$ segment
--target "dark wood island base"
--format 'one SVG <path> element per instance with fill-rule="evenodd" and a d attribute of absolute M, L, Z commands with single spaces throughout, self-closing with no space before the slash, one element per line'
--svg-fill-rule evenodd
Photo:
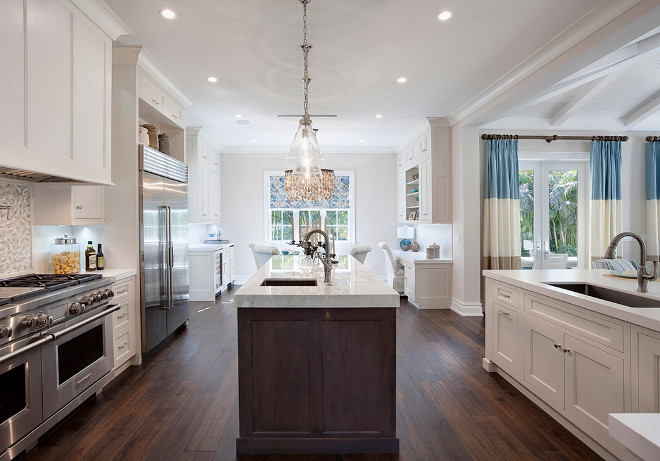
<path fill-rule="evenodd" d="M 239 436 L 236 441 L 237 454 L 260 453 L 399 453 L 399 441 L 396 436 L 395 352 L 396 348 L 395 323 L 396 309 L 391 307 L 293 308 L 238 308 Z"/>

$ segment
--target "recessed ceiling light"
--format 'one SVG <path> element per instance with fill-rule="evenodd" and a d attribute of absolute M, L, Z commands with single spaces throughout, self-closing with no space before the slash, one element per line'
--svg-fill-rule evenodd
<path fill-rule="evenodd" d="M 259 141 L 257 139 L 253 139 L 252 143 L 253 142 L 254 143 L 258 143 Z"/>
<path fill-rule="evenodd" d="M 242 115 L 241 114 L 237 114 L 236 113 L 235 118 L 242 118 Z"/>
<path fill-rule="evenodd" d="M 407 82 L 407 78 L 405 77 L 399 77 L 397 80 L 398 83 L 403 83 Z"/>
<path fill-rule="evenodd" d="M 213 76 L 209 76 L 207 79 L 208 82 L 212 83 L 216 83 L 218 81 L 217 77 Z"/>
<path fill-rule="evenodd" d="M 377 114 L 375 117 L 379 119 L 384 117 L 383 116 L 382 114 L 381 114 Z"/>
<path fill-rule="evenodd" d="M 365 143 L 365 140 L 363 139 L 359 141 L 361 142 L 359 143 Z"/>
<path fill-rule="evenodd" d="M 240 125 L 249 125 L 250 123 L 249 121 L 245 120 L 237 120 L 236 123 Z"/>
<path fill-rule="evenodd" d="M 165 18 L 170 20 L 175 18 L 176 16 L 176 15 L 172 10 L 168 9 L 164 9 L 160 11 L 160 14 Z"/>
<path fill-rule="evenodd" d="M 451 18 L 452 17 L 452 13 L 449 11 L 443 11 L 438 15 L 438 19 L 442 21 L 445 21 Z"/>

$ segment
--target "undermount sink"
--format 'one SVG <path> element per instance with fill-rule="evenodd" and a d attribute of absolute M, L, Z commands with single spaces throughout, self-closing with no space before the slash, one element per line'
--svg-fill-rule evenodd
<path fill-rule="evenodd" d="M 294 279 L 274 278 L 265 278 L 261 284 L 261 286 L 318 286 L 318 282 L 317 279 L 302 279 L 298 278 Z"/>
<path fill-rule="evenodd" d="M 633 308 L 660 308 L 660 300 L 653 299 L 626 292 L 622 292 L 586 283 L 573 283 L 559 282 L 557 283 L 546 283 L 547 285 L 596 298 L 623 305 Z"/>

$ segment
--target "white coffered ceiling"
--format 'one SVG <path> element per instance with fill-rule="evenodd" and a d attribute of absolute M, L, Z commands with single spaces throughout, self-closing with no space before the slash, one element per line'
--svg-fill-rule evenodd
<path fill-rule="evenodd" d="M 428 116 L 450 116 L 482 94 L 533 55 L 567 36 L 563 46 L 569 47 L 641 2 L 637 0 L 406 0 L 313 0 L 309 7 L 310 75 L 310 113 L 339 115 L 336 119 L 313 118 L 322 148 L 393 148 L 403 143 Z M 290 144 L 297 126 L 297 119 L 278 119 L 275 115 L 302 113 L 302 59 L 299 47 L 302 40 L 302 8 L 298 0 L 105 0 L 136 35 L 119 38 L 123 45 L 142 45 L 177 86 L 193 101 L 187 120 L 188 126 L 203 126 L 226 148 L 285 148 Z M 567 119 L 602 117 L 628 118 L 659 95 L 660 69 L 654 56 L 646 56 L 600 85 L 601 96 L 577 105 Z M 505 116 L 551 119 L 568 104 L 586 91 L 583 84 L 533 104 L 519 105 Z M 175 10 L 177 18 L 170 22 L 158 15 L 162 7 Z M 453 12 L 451 20 L 440 23 L 435 16 L 445 9 Z M 251 123 L 243 126 L 236 124 L 236 113 Z M 205 79 L 213 74 L 219 82 L 211 85 Z M 400 75 L 409 78 L 405 85 L 395 82 Z M 640 126 L 657 119 L 647 116 Z"/>

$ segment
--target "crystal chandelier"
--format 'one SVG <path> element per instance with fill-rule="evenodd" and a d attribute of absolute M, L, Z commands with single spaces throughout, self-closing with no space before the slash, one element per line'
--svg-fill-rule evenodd
<path fill-rule="evenodd" d="M 293 164 L 293 168 L 285 172 L 284 184 L 288 199 L 292 201 L 305 200 L 330 200 L 335 186 L 335 179 L 334 170 L 320 168 L 325 163 L 316 136 L 316 130 L 312 128 L 312 123 L 308 110 L 308 92 L 310 79 L 308 75 L 308 54 L 312 47 L 307 41 L 307 6 L 311 0 L 299 0 L 303 7 L 303 43 L 301 47 L 303 53 L 304 69 L 303 81 L 304 85 L 304 114 L 299 122 L 299 126 L 290 149 L 286 157 L 287 163 Z"/>

